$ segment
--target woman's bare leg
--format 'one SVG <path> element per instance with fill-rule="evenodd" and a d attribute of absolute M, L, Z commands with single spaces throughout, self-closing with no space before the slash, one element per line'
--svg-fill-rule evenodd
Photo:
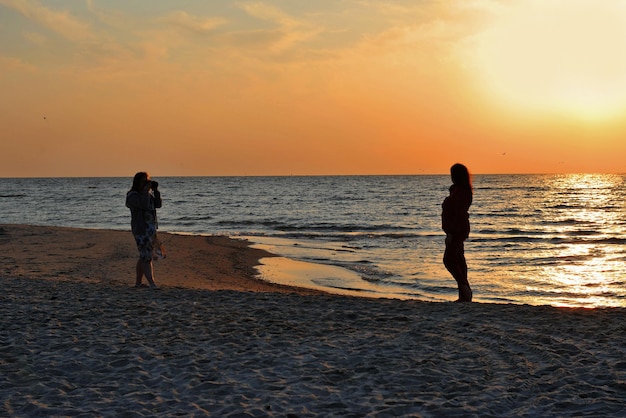
<path fill-rule="evenodd" d="M 136 269 L 136 286 L 139 287 L 140 287 L 142 283 L 143 271 L 142 267 L 142 263 L 141 259 L 139 259 L 137 260 Z"/>
<path fill-rule="evenodd" d="M 142 261 L 141 265 L 142 267 L 143 272 L 151 288 L 157 288 L 157 285 L 155 284 L 153 270 L 153 265 L 151 260 L 147 260 L 149 261 Z"/>

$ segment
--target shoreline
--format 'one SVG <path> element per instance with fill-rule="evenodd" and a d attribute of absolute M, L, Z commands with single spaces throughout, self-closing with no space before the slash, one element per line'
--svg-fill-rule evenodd
<path fill-rule="evenodd" d="M 131 231 L 9 224 L 0 224 L 0 245 L 5 261 L 0 272 L 3 277 L 21 277 L 117 284 L 134 286 L 134 273 L 137 251 Z M 278 257 L 262 249 L 252 248 L 250 242 L 223 236 L 188 235 L 160 232 L 159 237 L 166 249 L 167 259 L 154 261 L 155 279 L 158 286 L 211 290 L 229 290 L 309 294 L 318 294 L 317 290 L 284 285 L 259 279 L 256 267 L 260 265 L 259 259 Z"/>
<path fill-rule="evenodd" d="M 356 273 L 340 267 L 295 260 L 272 253 L 269 247 L 243 238 L 239 239 L 218 235 L 202 235 L 159 232 L 159 237 L 166 249 L 167 259 L 153 261 L 156 281 L 159 286 L 212 290 L 248 290 L 264 292 L 295 293 L 305 295 L 323 293 L 347 296 L 376 298 L 413 299 L 397 293 L 387 293 L 373 287 L 369 289 L 367 283 Z M 66 227 L 0 224 L 0 241 L 6 258 L 12 262 L 5 264 L 4 275 L 12 275 L 16 277 L 45 277 L 60 280 L 74 280 L 92 282 L 107 282 L 130 286 L 134 284 L 134 264 L 137 257 L 134 241 L 130 231 Z M 26 247 L 38 248 L 38 256 L 19 257 Z"/>

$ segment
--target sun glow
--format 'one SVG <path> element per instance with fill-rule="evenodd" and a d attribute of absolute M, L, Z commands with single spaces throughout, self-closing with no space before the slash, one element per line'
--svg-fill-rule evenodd
<path fill-rule="evenodd" d="M 548 1 L 536 1 L 522 2 L 508 10 L 478 38 L 478 69 L 495 96 L 521 107 L 545 111 L 563 112 L 587 118 L 602 118 L 613 117 L 626 110 L 626 43 L 626 4 L 620 1 L 598 2 L 575 0 L 562 1 L 554 0 Z"/>

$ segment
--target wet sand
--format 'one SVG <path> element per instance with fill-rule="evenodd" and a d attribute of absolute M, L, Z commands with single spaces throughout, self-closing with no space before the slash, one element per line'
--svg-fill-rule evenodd
<path fill-rule="evenodd" d="M 230 238 L 163 235 L 169 258 L 157 262 L 155 268 L 160 290 L 133 288 L 136 252 L 130 232 L 1 225 L 0 304 L 0 415 L 19 416 L 381 416 L 620 416 L 626 402 L 626 326 L 624 309 L 572 309 L 516 305 L 435 303 L 339 296 L 263 282 L 254 278 L 257 259 L 272 256 Z"/>

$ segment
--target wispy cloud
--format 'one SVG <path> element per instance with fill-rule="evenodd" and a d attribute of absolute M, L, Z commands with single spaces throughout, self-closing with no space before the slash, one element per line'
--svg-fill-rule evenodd
<path fill-rule="evenodd" d="M 231 34 L 233 38 L 238 39 L 246 43 L 256 40 L 257 46 L 263 43 L 267 51 L 277 53 L 283 52 L 295 46 L 295 45 L 312 39 L 324 31 L 322 26 L 293 16 L 288 14 L 276 6 L 259 2 L 252 3 L 238 3 L 238 7 L 252 17 L 271 23 L 275 27 L 240 32 Z"/>
<path fill-rule="evenodd" d="M 173 25 L 193 32 L 204 33 L 210 32 L 223 25 L 229 22 L 225 19 L 220 17 L 213 17 L 203 18 L 192 15 L 184 11 L 175 11 L 157 20 L 160 22 Z"/>
<path fill-rule="evenodd" d="M 35 45 L 42 46 L 46 43 L 46 37 L 40 33 L 34 32 L 25 32 L 23 36 L 30 42 Z"/>
<path fill-rule="evenodd" d="M 282 27 L 293 28 L 300 26 L 302 26 L 302 22 L 284 12 L 276 6 L 258 2 L 253 3 L 239 3 L 238 6 L 239 7 L 250 15 L 260 19 L 273 22 Z"/>
<path fill-rule="evenodd" d="M 71 41 L 86 41 L 93 40 L 95 36 L 88 24 L 71 15 L 69 12 L 52 10 L 35 0 L 0 0 L 0 4 L 17 11 L 25 17 L 41 25 Z"/>
<path fill-rule="evenodd" d="M 0 74 L 6 72 L 16 72 L 37 73 L 38 69 L 34 66 L 24 62 L 20 59 L 12 57 L 4 56 L 0 55 L 0 70 Z"/>

